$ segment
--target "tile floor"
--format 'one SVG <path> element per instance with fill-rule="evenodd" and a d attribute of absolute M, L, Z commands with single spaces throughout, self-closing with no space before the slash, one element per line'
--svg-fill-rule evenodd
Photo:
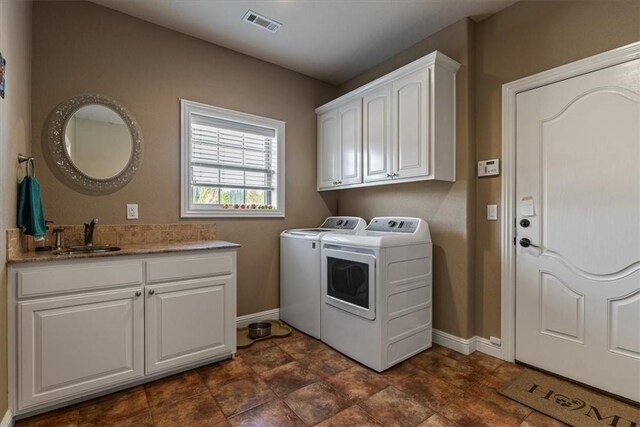
<path fill-rule="evenodd" d="M 496 390 L 524 369 L 478 352 L 465 356 L 438 345 L 380 374 L 345 357 L 318 341 L 295 330 L 289 337 L 263 341 L 238 352 L 236 359 L 214 364 L 73 406 L 17 422 L 17 426 L 250 426 L 438 426 L 563 426 L 559 422 L 497 394 Z"/>

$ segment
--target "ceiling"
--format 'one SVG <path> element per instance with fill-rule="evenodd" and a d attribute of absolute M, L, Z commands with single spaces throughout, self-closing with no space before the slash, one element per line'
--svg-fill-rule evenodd
<path fill-rule="evenodd" d="M 148 21 L 287 68 L 332 84 L 340 84 L 358 75 L 425 38 L 465 17 L 483 17 L 494 13 L 516 2 L 518 0 L 135 0 L 91 0 L 96 3 Z M 249 8 L 284 25 L 275 33 L 271 33 L 241 20 Z"/>

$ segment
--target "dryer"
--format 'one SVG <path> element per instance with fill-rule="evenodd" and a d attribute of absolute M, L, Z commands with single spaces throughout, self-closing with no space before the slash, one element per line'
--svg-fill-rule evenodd
<path fill-rule="evenodd" d="M 292 229 L 281 232 L 280 241 L 280 319 L 297 329 L 315 338 L 320 339 L 320 310 L 321 306 L 320 295 L 320 239 L 325 235 L 332 233 L 346 234 L 361 231 L 365 228 L 366 223 L 362 218 L 342 216 L 336 216 L 327 218 L 319 228 Z"/>
<path fill-rule="evenodd" d="M 342 353 L 379 372 L 384 370 L 432 346 L 432 243 L 428 224 L 420 218 L 394 217 L 379 217 L 373 219 L 362 233 L 350 234 L 327 234 L 322 237 L 321 262 L 322 305 L 321 312 L 321 340 Z"/>

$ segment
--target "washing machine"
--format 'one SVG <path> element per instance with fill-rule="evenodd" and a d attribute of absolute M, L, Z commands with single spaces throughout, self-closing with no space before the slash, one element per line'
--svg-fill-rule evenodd
<path fill-rule="evenodd" d="M 320 240 L 325 235 L 334 233 L 341 234 L 351 234 L 362 231 L 367 224 L 362 218 L 342 216 L 336 216 L 327 218 L 319 228 L 291 229 L 282 232 L 280 238 L 280 319 L 297 329 L 315 338 L 320 339 L 320 310 L 321 306 L 320 295 Z"/>
<path fill-rule="evenodd" d="M 396 217 L 379 217 L 373 219 L 363 232 L 355 234 L 327 234 L 321 237 L 321 340 L 340 352 L 379 372 L 384 370 L 432 346 L 432 243 L 428 224 L 420 218 Z"/>

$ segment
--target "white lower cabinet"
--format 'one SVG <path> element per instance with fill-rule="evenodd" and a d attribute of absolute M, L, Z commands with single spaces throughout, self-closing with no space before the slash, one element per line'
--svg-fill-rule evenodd
<path fill-rule="evenodd" d="M 236 352 L 236 250 L 225 249 L 184 254 L 169 254 L 97 259 L 10 264 L 8 269 L 9 299 L 9 392 L 10 408 L 14 414 L 21 415 L 107 392 L 113 388 L 139 383 L 201 364 L 230 357 Z"/>
<path fill-rule="evenodd" d="M 40 300 L 18 303 L 19 379 L 19 407 L 24 408 L 77 394 L 124 381 L 142 377 L 144 373 L 144 305 L 141 289 L 137 289 Z"/>
<path fill-rule="evenodd" d="M 235 328 L 227 327 L 228 312 L 235 299 L 233 295 L 233 284 L 229 278 L 218 279 L 208 278 L 147 287 L 146 328 L 146 373 L 153 373 L 219 355 L 235 351 Z"/>

